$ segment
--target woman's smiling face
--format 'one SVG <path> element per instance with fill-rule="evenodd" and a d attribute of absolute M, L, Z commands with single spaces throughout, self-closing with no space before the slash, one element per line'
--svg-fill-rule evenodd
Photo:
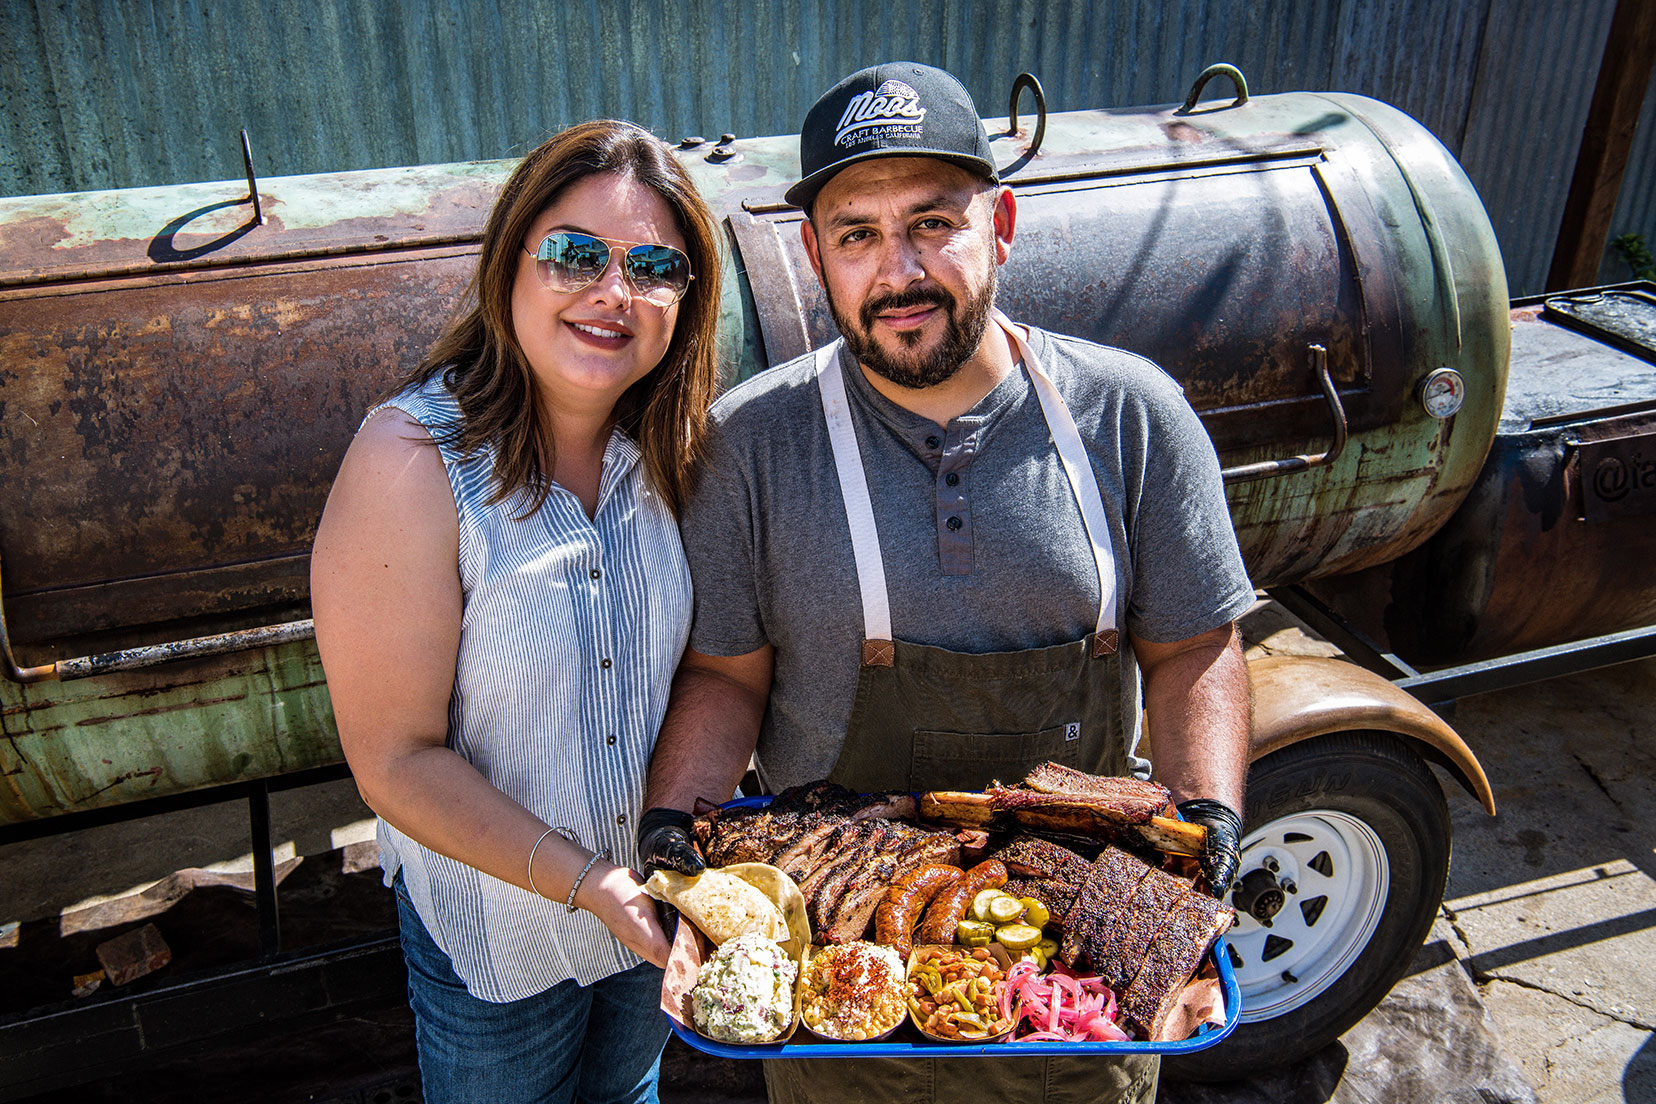
<path fill-rule="evenodd" d="M 672 210 L 656 192 L 625 174 L 605 173 L 589 176 L 570 186 L 534 220 L 520 256 L 512 291 L 513 331 L 533 371 L 538 389 L 553 406 L 589 407 L 600 402 L 611 407 L 625 391 L 659 363 L 670 345 L 679 305 L 659 307 L 636 295 L 620 268 L 623 248 L 612 249 L 609 263 L 597 280 L 579 291 L 565 293 L 548 290 L 539 279 L 534 251 L 548 234 L 560 230 L 576 231 L 613 241 L 666 244 L 683 251 L 686 243 L 676 226 Z"/>

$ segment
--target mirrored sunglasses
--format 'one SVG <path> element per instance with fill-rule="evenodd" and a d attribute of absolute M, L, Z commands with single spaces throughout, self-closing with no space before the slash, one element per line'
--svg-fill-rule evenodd
<path fill-rule="evenodd" d="M 577 292 L 589 286 L 602 276 L 614 251 L 622 250 L 621 269 L 634 295 L 660 307 L 670 306 L 684 295 L 693 277 L 689 258 L 680 250 L 661 243 L 639 243 L 607 239 L 572 231 L 558 231 L 547 236 L 535 251 L 524 249 L 536 258 L 538 278 L 547 289 L 562 293 Z"/>

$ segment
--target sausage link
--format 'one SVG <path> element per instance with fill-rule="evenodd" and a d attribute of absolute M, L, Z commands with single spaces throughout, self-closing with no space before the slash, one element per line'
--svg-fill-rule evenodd
<path fill-rule="evenodd" d="M 927 909 L 919 931 L 920 941 L 927 943 L 948 944 L 954 942 L 957 926 L 976 894 L 984 889 L 1004 886 L 1008 876 L 1005 866 L 998 860 L 990 859 L 973 866 L 958 883 L 933 897 Z"/>
<path fill-rule="evenodd" d="M 938 893 L 955 884 L 966 875 L 960 868 L 945 864 L 927 864 L 916 868 L 899 877 L 887 890 L 877 910 L 875 920 L 876 942 L 895 948 L 905 960 L 912 947 L 913 930 L 923 908 Z"/>

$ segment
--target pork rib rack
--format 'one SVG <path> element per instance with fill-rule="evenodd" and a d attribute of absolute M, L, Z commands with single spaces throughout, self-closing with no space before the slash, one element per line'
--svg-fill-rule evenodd
<path fill-rule="evenodd" d="M 1079 895 L 1092 868 L 1084 857 L 1058 844 L 1029 835 L 1021 835 L 992 853 L 993 857 L 1001 861 L 1008 871 L 1007 892 L 1019 897 L 1031 896 L 1047 905 L 1055 928 L 1062 930 L 1065 917 Z"/>
<path fill-rule="evenodd" d="M 1193 887 L 1192 882 L 1153 867 L 1126 851 L 1108 845 L 1091 865 L 1071 907 L 1064 916 L 1060 958 L 1074 969 L 1098 974 L 1119 996 L 1121 1010 L 1144 1039 L 1159 1038 L 1166 1020 L 1176 1006 L 1180 990 L 1195 973 L 1204 954 L 1234 920 L 1234 910 Z"/>
<path fill-rule="evenodd" d="M 913 868 L 932 863 L 959 864 L 960 844 L 952 833 L 928 830 L 895 818 L 915 814 L 912 794 L 859 795 L 827 782 L 820 782 L 783 791 L 766 809 L 715 809 L 697 817 L 692 832 L 709 866 L 719 867 L 742 862 L 764 862 L 781 868 L 799 884 L 815 937 L 823 943 L 847 942 L 862 938 L 889 883 Z"/>

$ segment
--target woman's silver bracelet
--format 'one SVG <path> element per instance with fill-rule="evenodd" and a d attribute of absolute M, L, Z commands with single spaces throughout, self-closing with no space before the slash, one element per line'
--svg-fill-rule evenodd
<path fill-rule="evenodd" d="M 571 842 L 580 845 L 571 828 L 563 827 L 548 828 L 540 837 L 532 847 L 529 855 L 527 867 L 527 877 L 529 888 L 538 896 L 542 896 L 536 887 L 533 878 L 533 860 L 536 852 L 541 843 L 549 836 L 554 833 L 558 833 Z"/>
<path fill-rule="evenodd" d="M 565 903 L 569 914 L 578 911 L 574 903 L 575 897 L 584 879 L 590 870 L 600 858 L 608 859 L 608 851 L 603 851 L 594 853 L 574 880 Z"/>

